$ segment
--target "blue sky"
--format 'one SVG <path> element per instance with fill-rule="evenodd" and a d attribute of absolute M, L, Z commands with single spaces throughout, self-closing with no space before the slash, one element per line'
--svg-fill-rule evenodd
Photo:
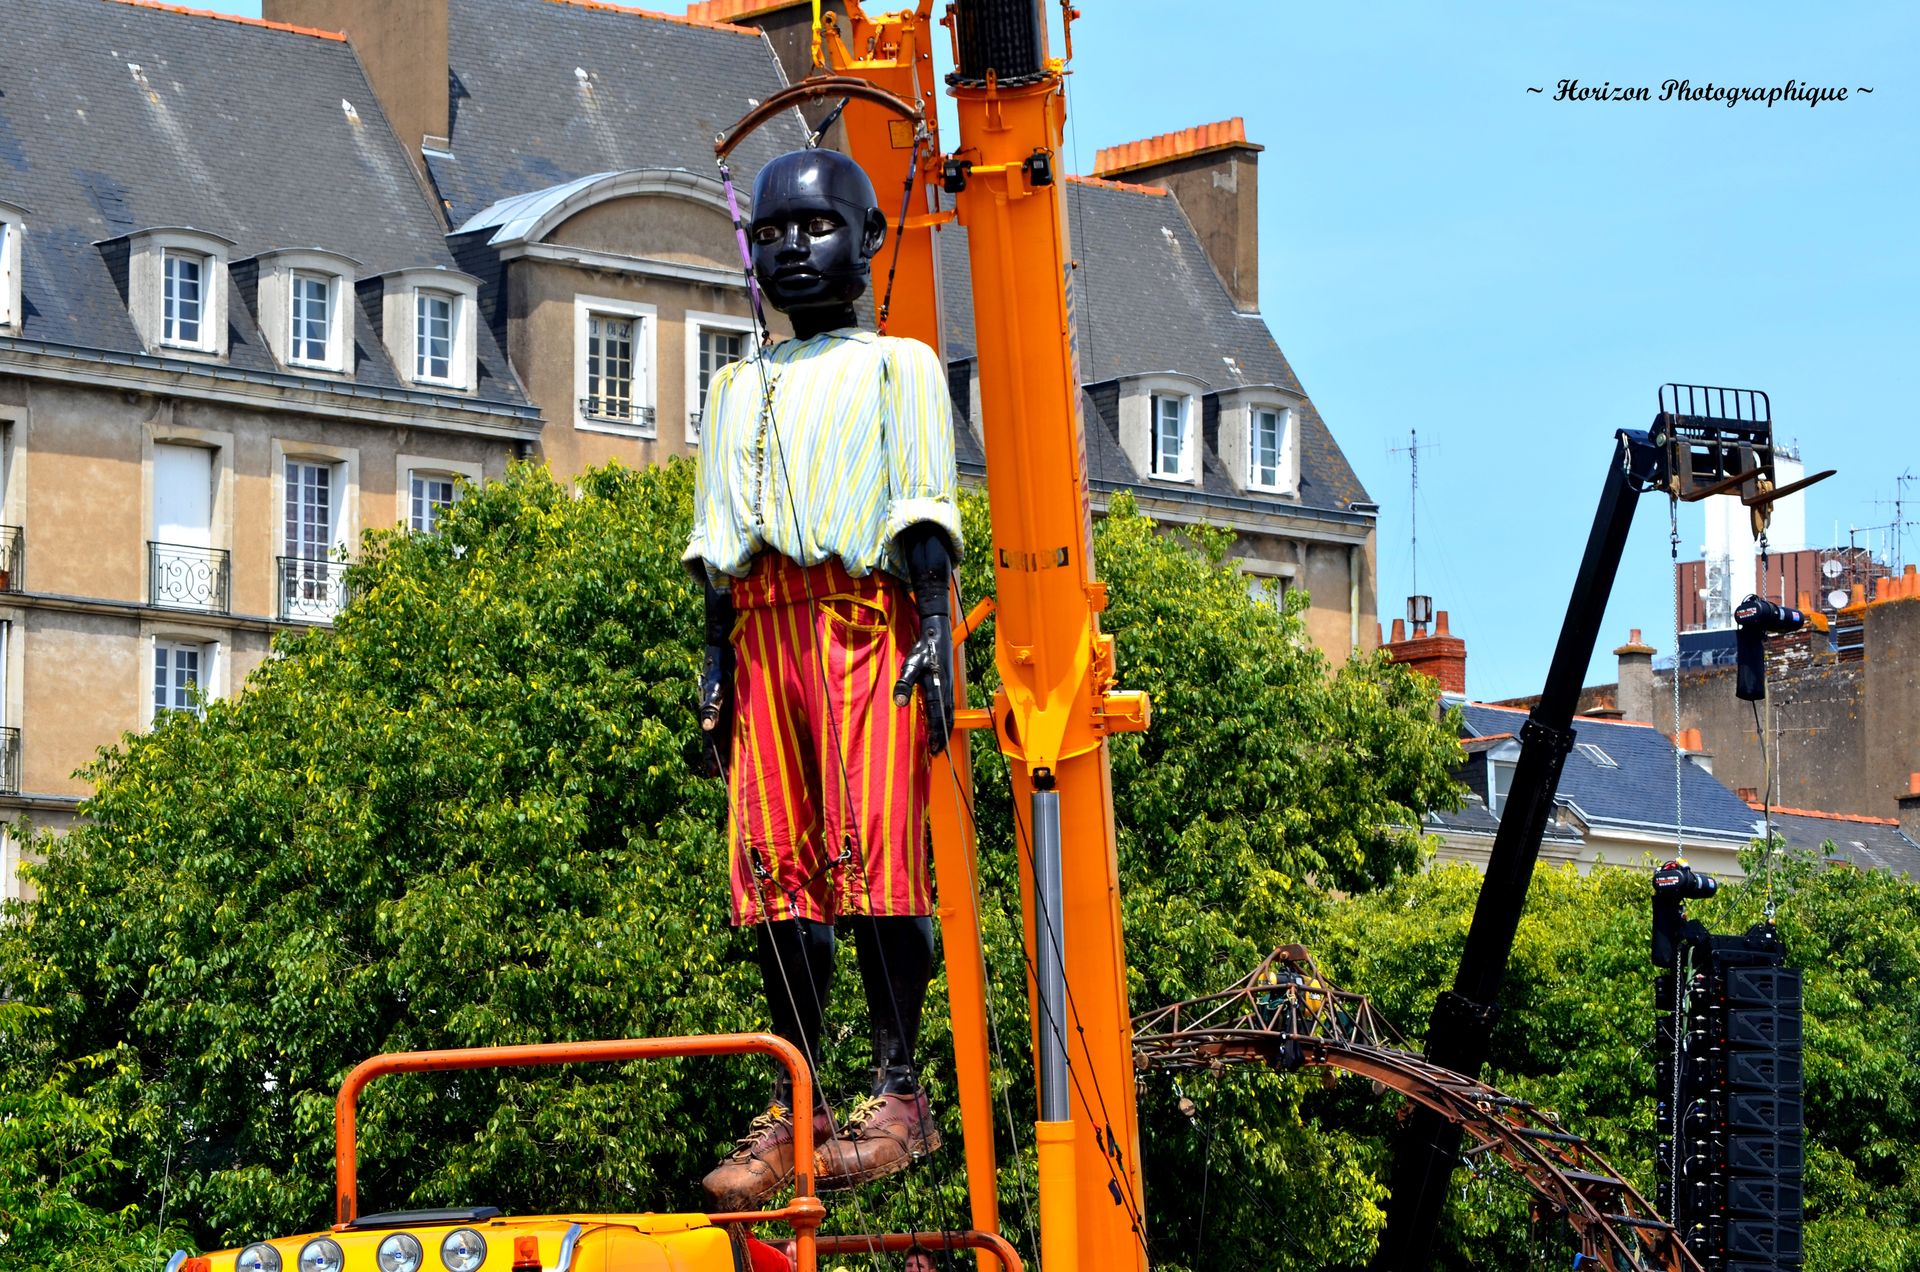
<path fill-rule="evenodd" d="M 1391 454 L 1416 427 L 1422 439 L 1418 578 L 1469 644 L 1468 690 L 1486 699 L 1539 691 L 1618 427 L 1646 427 L 1663 381 L 1755 387 L 1769 391 L 1780 436 L 1800 441 L 1809 467 L 1841 470 L 1810 495 L 1806 520 L 1812 545 L 1891 518 L 1895 474 L 1920 467 L 1918 350 L 1920 6 L 1897 3 L 1541 3 L 1296 5 L 1260 0 L 1168 5 L 1162 0 L 1079 0 L 1068 143 L 1073 168 L 1088 169 L 1098 147 L 1238 114 L 1265 150 L 1260 163 L 1261 303 L 1269 324 L 1370 492 L 1381 504 L 1379 587 L 1383 620 L 1399 613 L 1412 584 L 1407 456 Z M 1666 502 L 1643 499 L 1589 680 L 1613 680 L 1612 648 L 1637 626 L 1665 653 L 1672 645 Z M 1803 83 L 1849 88 L 1849 100 L 1818 105 L 1551 101 L 1561 78 L 1618 85 Z M 1700 513 L 1681 509 L 1682 559 L 1700 555 Z M 212 2 L 222 10 L 257 14 L 258 4 Z M 1919 529 L 1908 531 L 1909 559 L 1920 557 Z"/>

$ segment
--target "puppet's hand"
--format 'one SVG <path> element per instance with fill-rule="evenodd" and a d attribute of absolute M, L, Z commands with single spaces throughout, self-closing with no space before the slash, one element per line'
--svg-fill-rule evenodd
<path fill-rule="evenodd" d="M 955 710 L 951 621 L 946 615 L 922 616 L 919 637 L 909 651 L 893 693 L 895 706 L 905 706 L 914 687 L 921 689 L 928 720 L 929 753 L 934 756 L 942 755 L 951 736 Z"/>
<path fill-rule="evenodd" d="M 705 651 L 705 659 L 699 682 L 697 698 L 699 720 L 708 770 L 711 775 L 722 776 L 729 757 L 734 715 L 734 688 L 735 654 L 729 645 L 707 645 Z"/>

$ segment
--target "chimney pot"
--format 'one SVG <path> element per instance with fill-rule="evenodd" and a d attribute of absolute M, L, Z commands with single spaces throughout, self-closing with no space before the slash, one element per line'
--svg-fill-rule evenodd
<path fill-rule="evenodd" d="M 1435 635 L 1440 636 L 1450 635 L 1448 610 L 1440 610 L 1436 612 Z"/>
<path fill-rule="evenodd" d="M 1397 645 L 1403 643 L 1406 639 L 1405 619 L 1395 618 L 1392 623 L 1391 634 L 1391 644 Z"/>
<path fill-rule="evenodd" d="M 1642 644 L 1642 629 L 1634 628 L 1630 630 L 1630 644 Z"/>
<path fill-rule="evenodd" d="M 1738 796 L 1745 802 L 1749 804 L 1760 803 L 1758 789 L 1751 787 L 1738 787 L 1737 792 Z"/>

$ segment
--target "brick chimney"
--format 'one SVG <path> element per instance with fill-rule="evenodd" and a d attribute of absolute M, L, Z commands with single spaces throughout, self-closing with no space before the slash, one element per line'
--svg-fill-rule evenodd
<path fill-rule="evenodd" d="M 1618 663 L 1617 705 L 1624 719 L 1649 723 L 1654 723 L 1655 692 L 1652 662 L 1655 649 L 1642 640 L 1642 629 L 1630 629 L 1629 641 L 1614 650 Z"/>
<path fill-rule="evenodd" d="M 1098 150 L 1092 176 L 1167 187 L 1172 192 L 1193 225 L 1210 260 L 1240 312 L 1258 311 L 1257 154 L 1265 148 L 1247 140 L 1242 116 Z"/>
<path fill-rule="evenodd" d="M 345 33 L 359 58 L 381 107 L 423 181 L 427 180 L 421 146 L 446 147 L 450 124 L 448 0 L 297 0 L 262 0 L 262 16 L 268 20 Z"/>
<path fill-rule="evenodd" d="M 1424 623 L 1415 623 L 1413 636 L 1407 636 L 1404 619 L 1393 620 L 1392 637 L 1383 647 L 1391 659 L 1436 680 L 1442 692 L 1465 695 L 1466 652 L 1465 641 L 1450 634 L 1448 611 L 1442 610 L 1436 612 L 1433 631 L 1429 634 Z"/>

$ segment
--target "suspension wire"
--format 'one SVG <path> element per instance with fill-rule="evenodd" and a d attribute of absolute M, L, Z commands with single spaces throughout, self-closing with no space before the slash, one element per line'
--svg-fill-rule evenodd
<path fill-rule="evenodd" d="M 1246 1179 L 1229 1171 L 1223 1174 L 1235 1182 L 1242 1198 L 1287 1237 L 1302 1254 L 1312 1256 L 1313 1250 L 1285 1221 L 1279 1213 L 1256 1193 Z M 1206 1174 L 1210 1174 L 1212 1160 L 1219 1147 L 1213 1136 L 1202 1124 L 1196 1111 L 1190 1114 L 1181 1109 L 1182 1113 L 1190 1127 L 1202 1142 Z M 1201 1240 L 1204 1238 L 1205 1188 L 1204 1173 L 1201 1206 Z M 1176 1096 L 1183 1100 L 1187 1099 L 1176 1078 L 1171 1086 Z M 1205 1266 L 1199 1259 L 1196 1250 L 1195 1266 Z"/>
<path fill-rule="evenodd" d="M 976 860 L 978 833 L 971 794 L 960 780 L 950 741 L 946 754 L 953 797 L 965 813 L 976 848 L 975 853 L 966 854 L 970 895 L 972 899 L 989 1037 L 996 1064 L 1003 1073 L 1008 1072 L 995 1009 L 990 966 L 987 959 L 984 940 L 980 940 L 978 918 L 982 893 Z M 1035 1217 L 1027 1179 L 1026 1166 L 1011 1098 L 1010 1086 L 1002 1086 L 1001 1101 L 1014 1162 L 1016 1182 L 1021 1206 L 1022 1228 L 1037 1267 L 1039 1249 L 1034 1227 Z M 964 598 L 956 574 L 950 577 L 950 592 L 956 607 L 964 614 Z"/>
<path fill-rule="evenodd" d="M 1681 709 L 1681 678 L 1682 662 L 1680 646 L 1681 624 L 1678 558 L 1680 535 L 1677 517 L 1679 498 L 1669 494 L 1670 529 L 1670 573 L 1672 577 L 1673 665 L 1670 677 L 1672 694 L 1672 738 L 1674 755 L 1675 833 L 1675 859 L 1684 859 L 1683 772 Z"/>
<path fill-rule="evenodd" d="M 1765 891 L 1764 918 L 1769 925 L 1773 924 L 1776 912 L 1774 884 L 1775 831 L 1771 815 L 1775 797 L 1774 786 L 1777 776 L 1774 770 L 1772 749 L 1769 745 L 1768 733 L 1771 727 L 1771 701 L 1768 697 L 1764 724 L 1760 702 L 1751 703 L 1763 761 L 1763 776 L 1762 799 L 1765 853 L 1764 862 Z M 1765 673 L 1763 656 L 1763 691 L 1765 687 Z"/>
<path fill-rule="evenodd" d="M 883 296 L 876 315 L 877 334 L 886 335 L 899 257 L 916 178 L 921 145 L 930 137 L 923 120 L 916 127 L 910 154 L 909 169 L 903 189 L 901 210 L 896 228 Z"/>
<path fill-rule="evenodd" d="M 1764 917 L 1769 926 L 1773 925 L 1776 912 L 1774 877 L 1775 841 L 1771 813 L 1777 794 L 1774 788 L 1777 778 L 1774 750 L 1769 744 L 1769 733 L 1771 729 L 1772 701 L 1768 689 L 1768 666 L 1763 642 L 1761 653 L 1762 697 L 1765 715 L 1762 722 L 1760 703 L 1754 703 L 1757 730 L 1763 761 L 1762 807 L 1765 836 L 1765 892 Z M 1769 571 L 1769 543 L 1764 527 L 1758 536 L 1758 543 L 1763 581 Z"/>
<path fill-rule="evenodd" d="M 1100 1078 L 1093 1076 L 1094 1096 L 1100 1103 L 1100 1126 L 1104 1131 L 1110 1150 L 1099 1156 L 1106 1164 L 1108 1186 L 1118 1206 L 1125 1209 L 1142 1254 L 1150 1256 L 1146 1239 L 1146 1231 L 1139 1207 L 1133 1200 L 1133 1187 L 1123 1183 L 1114 1169 L 1114 1158 L 1119 1152 L 1112 1133 L 1114 1121 L 1106 1111 L 1106 1095 L 1100 1091 Z M 1092 1105 L 1087 1098 L 1087 1091 L 1079 1079 L 1079 1066 L 1068 1065 L 1068 1077 L 1088 1119 L 1092 1121 Z M 1079 1022 L 1079 1011 L 1073 1002 L 1073 984 L 1062 976 L 1068 990 L 1068 1010 L 1081 1037 L 1081 1051 L 1091 1059 L 1091 1052 L 1087 1047 L 1087 1031 Z M 1033 868 L 1033 851 L 1021 833 L 1020 810 L 1014 806 L 1014 836 L 1027 858 L 1027 868 Z M 1039 978 L 1039 970 L 1025 947 L 1025 942 L 1021 942 L 1020 958 L 1030 977 Z M 973 814 L 973 802 L 963 798 L 959 806 L 966 810 L 975 841 L 979 840 L 979 822 Z M 1049 1026 L 1059 1027 L 1053 1014 L 1044 1004 L 1040 1006 Z M 1012 1120 L 1012 1097 L 1008 1096 L 1008 1120 Z M 1047 921 L 1048 938 L 1052 938 L 1052 922 Z M 998 1052 L 998 1034 L 995 1034 L 995 1048 Z M 985 949 L 981 949 L 981 957 L 985 957 Z M 1062 1030 L 1063 1037 L 1067 1030 Z"/>
<path fill-rule="evenodd" d="M 772 443 L 770 448 L 777 460 L 794 531 L 803 549 L 809 540 L 800 522 L 794 485 L 774 411 L 776 380 L 768 371 L 768 340 L 755 342 L 754 363 L 761 383 L 761 420 Z M 768 330 L 743 221 L 734 192 L 728 165 L 722 160 L 720 164 L 723 182 L 734 217 L 737 238 L 742 254 L 742 264 L 750 285 L 750 293 L 762 330 Z M 859 873 L 865 889 L 865 917 L 872 919 L 872 883 L 866 867 L 865 852 L 859 836 L 842 825 L 842 854 L 823 863 L 822 870 L 838 865 L 844 866 L 857 849 Z M 843 809 L 850 813 L 854 804 L 844 751 L 845 744 L 833 712 L 827 709 L 826 714 L 832 735 L 833 753 L 842 789 Z M 906 1032 L 883 943 L 876 936 L 874 944 L 898 1033 L 904 1039 Z M 819 677 L 823 707 L 830 692 L 823 641 L 814 635 L 815 669 Z M 818 598 L 814 595 L 811 576 L 803 566 L 801 573 L 810 619 L 810 631 L 817 633 L 820 608 Z M 914 1199 L 910 1169 L 902 1185 L 910 1215 L 919 1212 L 919 1205 Z M 804 941 L 799 943 L 810 989 L 814 982 L 811 956 Z M 836 1140 L 840 1135 L 840 1128 L 829 1103 L 826 1107 L 831 1134 Z M 950 1219 L 941 1190 L 936 1186 L 933 1191 L 943 1219 Z M 798 927 L 798 915 L 794 900 L 801 889 L 795 889 L 794 897 L 788 897 L 789 916 Z M 855 1208 L 863 1226 L 869 1226 L 855 1187 Z M 756 879 L 756 890 L 761 892 L 761 908 L 766 920 L 771 921 L 773 917 Z M 909 1067 L 918 1086 L 918 1062 L 909 1055 Z M 819 871 L 800 886 L 809 886 L 818 877 Z M 783 981 L 788 976 L 783 962 L 779 960 Z M 952 1225 L 947 1222 L 941 1230 L 952 1231 Z M 824 1011 L 816 993 L 816 1005 Z M 729 799 L 729 816 L 734 813 Z M 874 1264 L 878 1268 L 877 1251 Z M 787 981 L 791 993 L 791 981 Z"/>
<path fill-rule="evenodd" d="M 1671 1021 L 1673 1037 L 1672 1074 L 1672 1088 L 1668 1096 L 1672 1132 L 1669 1144 L 1669 1176 L 1670 1192 L 1668 1218 L 1677 1226 L 1681 1185 L 1681 1159 L 1683 1115 L 1679 1102 L 1683 1091 L 1682 1067 L 1693 954 L 1692 946 L 1688 944 L 1674 968 L 1674 989 Z"/>
<path fill-rule="evenodd" d="M 1149 1254 L 1142 1211 L 1133 1195 L 1130 1182 L 1123 1183 L 1112 1165 L 1120 1150 L 1114 1141 L 1112 1122 L 1097 1073 L 1089 1072 L 1095 1097 L 1100 1107 L 1100 1126 L 1104 1133 L 1105 1143 L 1102 1158 L 1108 1172 L 1110 1191 L 1116 1200 L 1127 1212 L 1144 1255 Z M 1036 905 L 1036 924 L 1045 926 L 1044 934 L 1036 929 L 1036 942 L 1043 936 L 1062 952 L 1062 980 L 1069 1016 L 1079 1037 L 1082 1051 L 1091 1069 L 1091 1054 L 1069 977 L 1065 974 L 1064 941 L 1041 906 Z M 1036 870 L 1032 847 L 1016 800 L 1010 803 L 1017 847 L 1024 853 L 1029 870 Z M 1090 1121 L 1093 1115 L 1077 1066 L 1069 1065 L 1069 1078 Z M 1042 1000 L 1047 1022 L 1065 1037 L 1065 1031 Z M 1038 980 L 1038 970 L 1030 956 L 1026 959 L 1029 972 Z"/>
<path fill-rule="evenodd" d="M 1127 1212 L 1133 1232 L 1144 1255 L 1150 1255 L 1141 1209 L 1133 1198 L 1131 1184 L 1123 1181 L 1112 1163 L 1119 1151 L 1111 1130 L 1111 1121 L 1097 1075 L 1090 1075 L 1101 1114 L 1100 1123 L 1108 1150 L 1101 1155 L 1109 1175 L 1109 1192 Z M 1017 848 L 1024 854 L 1029 870 L 1033 869 L 1033 856 L 1015 800 L 1010 804 Z M 1092 1057 L 1086 1044 L 1084 1027 L 1080 1022 L 1070 980 L 1062 971 L 1068 1009 L 1080 1037 L 1083 1054 Z M 1094 1112 L 1079 1075 L 1079 1066 L 1070 1065 L 1068 1072 L 1072 1087 L 1090 1121 Z M 978 823 L 971 802 L 962 799 L 962 806 L 978 842 Z M 1057 941 L 1050 918 L 1046 918 L 1041 907 L 1036 906 L 1037 923 L 1045 923 L 1047 939 Z M 1037 980 L 1039 971 L 1022 942 L 1021 954 L 1026 971 Z M 1048 1025 L 1059 1028 L 1051 1010 L 1041 1001 L 1042 1012 Z"/>

